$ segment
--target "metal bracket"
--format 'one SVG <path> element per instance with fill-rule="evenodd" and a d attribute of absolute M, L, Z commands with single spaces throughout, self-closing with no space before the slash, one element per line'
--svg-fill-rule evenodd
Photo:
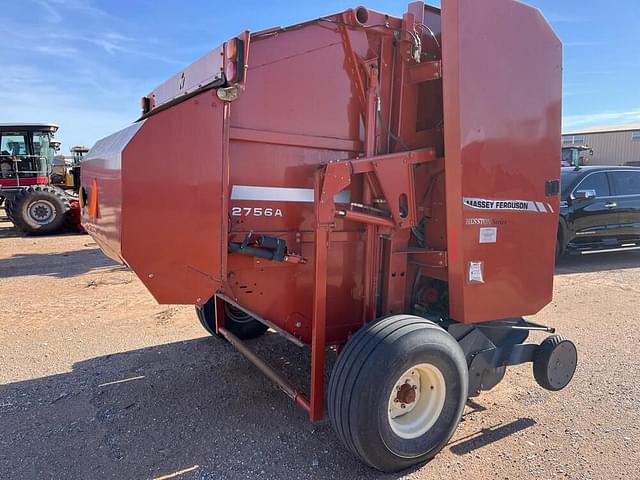
<path fill-rule="evenodd" d="M 427 148 L 408 152 L 402 152 L 363 158 L 328 163 L 325 168 L 318 208 L 319 225 L 334 225 L 334 219 L 337 214 L 363 223 L 382 224 L 400 229 L 415 226 L 417 222 L 416 204 L 414 186 L 414 165 L 431 161 L 436 159 L 435 149 Z M 390 211 L 391 219 L 361 213 L 353 214 L 342 212 L 337 212 L 335 208 L 334 196 L 351 184 L 353 175 L 374 173 Z"/>

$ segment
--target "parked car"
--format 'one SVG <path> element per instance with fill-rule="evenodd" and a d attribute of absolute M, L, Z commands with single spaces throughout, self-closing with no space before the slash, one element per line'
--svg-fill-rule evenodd
<path fill-rule="evenodd" d="M 580 254 L 628 250 L 640 250 L 640 168 L 634 167 L 589 166 L 561 168 L 561 189 L 560 220 L 558 232 L 557 254 L 558 258 L 565 253 L 576 253 Z"/>

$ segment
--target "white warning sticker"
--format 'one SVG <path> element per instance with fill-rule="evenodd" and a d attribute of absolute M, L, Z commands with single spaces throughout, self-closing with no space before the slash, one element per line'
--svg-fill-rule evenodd
<path fill-rule="evenodd" d="M 482 244 L 497 243 L 497 227 L 484 227 L 480 228 L 479 235 L 479 243 Z"/>
<path fill-rule="evenodd" d="M 483 272 L 483 261 L 469 262 L 468 279 L 470 283 L 484 283 Z"/>
<path fill-rule="evenodd" d="M 471 208 L 483 210 L 501 210 L 524 211 L 540 212 L 544 213 L 547 211 L 542 203 L 528 200 L 501 200 L 464 197 L 463 202 L 464 205 Z M 540 203 L 540 207 L 538 207 L 537 203 Z"/>

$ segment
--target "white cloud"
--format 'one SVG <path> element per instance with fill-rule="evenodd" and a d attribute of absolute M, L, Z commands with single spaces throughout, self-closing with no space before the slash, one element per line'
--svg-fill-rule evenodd
<path fill-rule="evenodd" d="M 600 126 L 605 125 L 621 125 L 640 122 L 640 109 L 623 111 L 613 112 L 603 112 L 587 114 L 571 115 L 564 117 L 563 122 L 563 129 L 567 130 Z"/>
<path fill-rule="evenodd" d="M 570 41 L 568 42 L 563 42 L 563 46 L 566 47 L 587 47 L 598 46 L 603 45 L 603 42 L 595 41 Z"/>

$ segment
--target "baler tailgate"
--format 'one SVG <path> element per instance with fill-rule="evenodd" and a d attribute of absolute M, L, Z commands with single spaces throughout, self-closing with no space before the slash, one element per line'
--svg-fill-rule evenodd
<path fill-rule="evenodd" d="M 560 41 L 538 11 L 520 3 L 495 0 L 451 0 L 443 4 L 442 17 L 445 132 L 446 193 L 449 254 L 449 285 L 451 317 L 469 323 L 536 313 L 551 300 L 559 196 L 546 196 L 546 183 L 557 181 L 560 175 L 562 54 Z"/>
<path fill-rule="evenodd" d="M 122 216 L 122 255 L 160 303 L 189 304 L 200 303 L 210 298 L 219 286 L 222 278 L 223 250 L 226 254 L 226 217 L 220 214 L 226 207 L 227 177 L 225 164 L 227 143 L 225 138 L 224 113 L 227 107 L 218 99 L 214 90 L 209 90 L 174 106 L 171 111 L 162 111 L 148 118 L 135 136 L 123 151 L 122 174 L 122 191 L 124 208 Z"/>

